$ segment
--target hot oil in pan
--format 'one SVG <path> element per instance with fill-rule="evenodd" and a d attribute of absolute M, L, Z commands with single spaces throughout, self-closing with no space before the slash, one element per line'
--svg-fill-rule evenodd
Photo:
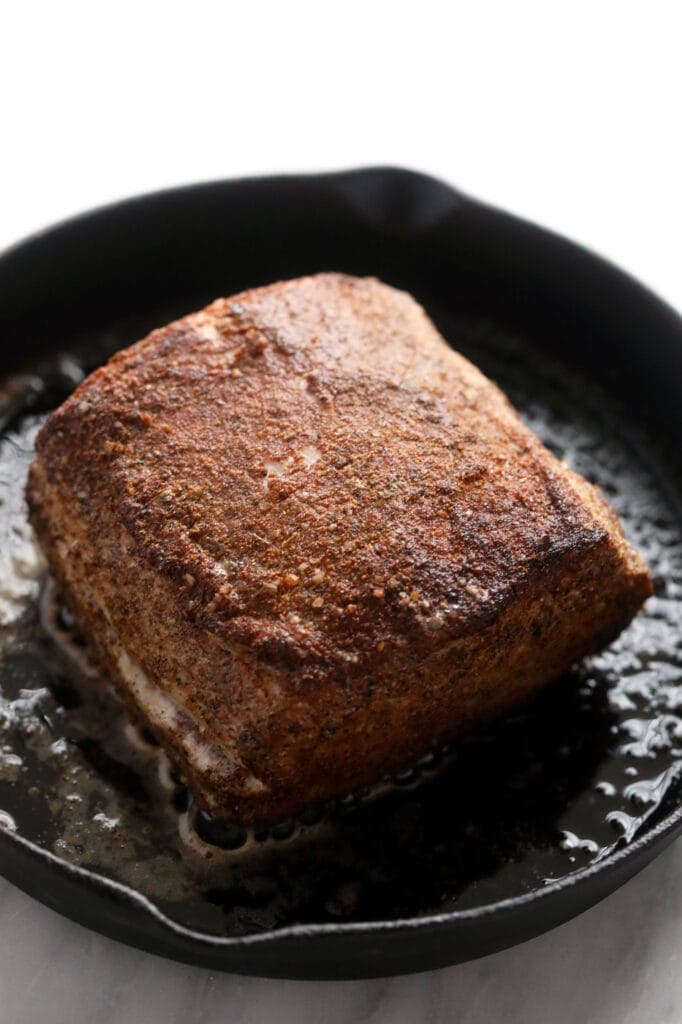
<path fill-rule="evenodd" d="M 46 412 L 60 402 L 94 361 L 68 355 L 5 387 L 0 402 L 0 822 L 62 856 L 136 888 L 183 925 L 218 934 L 239 935 L 297 922 L 389 919 L 481 905 L 528 891 L 595 861 L 618 844 L 630 843 L 642 826 L 680 799 L 682 764 L 682 537 L 664 489 L 671 480 L 654 476 L 644 440 L 624 437 L 621 420 L 599 392 L 523 343 L 486 324 L 463 322 L 445 325 L 446 334 L 505 390 L 541 438 L 572 466 L 600 485 L 620 515 L 630 539 L 642 550 L 655 575 L 656 593 L 638 619 L 609 649 L 546 689 L 525 711 L 488 732 L 471 736 L 385 787 L 379 799 L 346 801 L 320 823 L 286 823 L 264 842 L 262 835 L 234 852 L 201 841 L 189 824 L 186 793 L 152 739 L 129 721 L 106 684 L 89 670 L 86 652 L 66 613 L 51 599 L 26 520 L 22 492 L 35 434 Z M 125 325 L 99 344 L 96 360 L 136 336 L 137 328 Z M 242 842 L 232 834 L 221 837 L 231 846 Z"/>

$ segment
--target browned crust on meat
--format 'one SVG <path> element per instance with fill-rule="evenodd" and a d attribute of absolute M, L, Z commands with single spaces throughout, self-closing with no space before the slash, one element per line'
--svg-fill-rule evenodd
<path fill-rule="evenodd" d="M 172 698 L 179 715 L 174 727 L 154 726 L 205 808 L 232 822 L 273 822 L 316 801 L 368 782 L 519 700 L 624 628 L 652 588 L 646 565 L 625 541 L 617 520 L 598 492 L 556 460 L 521 422 L 501 392 L 446 344 L 412 298 L 372 280 L 324 274 L 246 292 L 156 331 L 91 375 L 44 424 L 27 492 L 37 533 L 87 635 L 123 694 L 137 704 L 117 666 L 116 636 L 156 689 Z M 217 761 L 210 767 L 182 743 L 183 729 L 211 747 Z"/>

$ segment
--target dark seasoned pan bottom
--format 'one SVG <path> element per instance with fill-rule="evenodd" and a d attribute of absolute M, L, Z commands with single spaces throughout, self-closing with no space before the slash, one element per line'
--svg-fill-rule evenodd
<path fill-rule="evenodd" d="M 142 330 L 129 323 L 88 345 L 87 356 L 74 351 L 6 384 L 0 404 L 5 418 L 0 460 L 0 823 L 68 860 L 119 881 L 145 895 L 170 918 L 201 933 L 241 936 L 297 923 L 389 920 L 481 906 L 540 889 L 628 844 L 679 800 L 682 759 L 682 539 L 674 511 L 674 483 L 662 467 L 662 455 L 644 438 L 626 431 L 621 413 L 593 386 L 488 322 L 445 319 L 429 308 L 445 335 L 502 387 L 545 443 L 606 492 L 633 543 L 641 549 L 654 572 L 656 592 L 643 613 L 611 647 L 552 685 L 518 716 L 407 769 L 377 794 L 353 794 L 333 808 L 313 808 L 298 822 L 284 822 L 267 834 L 247 835 L 224 829 L 199 814 L 154 741 L 130 722 L 106 684 L 88 671 L 87 652 L 64 610 L 50 596 L 28 530 L 22 494 L 33 438 L 42 419 L 108 351 L 126 344 Z"/>

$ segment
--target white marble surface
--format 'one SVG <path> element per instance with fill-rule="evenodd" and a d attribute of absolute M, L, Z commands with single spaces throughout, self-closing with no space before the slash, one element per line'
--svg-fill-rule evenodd
<path fill-rule="evenodd" d="M 427 974 L 360 982 L 292 982 L 221 975 L 163 960 L 110 941 L 61 918 L 4 882 L 0 883 L 0 1024 L 283 1024 L 450 1024 L 678 1024 L 682 1018 L 682 844 L 677 843 L 641 874 L 601 904 L 556 930 L 515 948 L 481 960 Z"/>

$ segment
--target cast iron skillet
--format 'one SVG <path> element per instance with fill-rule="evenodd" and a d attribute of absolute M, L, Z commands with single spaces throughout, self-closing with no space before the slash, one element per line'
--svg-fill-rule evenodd
<path fill-rule="evenodd" d="M 404 169 L 374 168 L 333 174 L 225 181 L 175 189 L 126 201 L 70 220 L 14 247 L 0 258 L 1 376 L 59 349 L 67 348 L 74 335 L 100 337 L 116 322 L 130 318 L 154 327 L 160 309 L 177 315 L 245 287 L 325 269 L 375 275 L 418 296 L 443 326 L 469 323 L 466 348 L 475 359 L 479 337 L 484 370 L 501 373 L 503 387 L 523 378 L 529 351 L 554 367 L 543 374 L 545 411 L 580 405 L 582 379 L 617 410 L 599 427 L 605 435 L 633 429 L 629 451 L 655 476 L 657 489 L 679 529 L 679 461 L 674 442 L 682 436 L 682 323 L 677 314 L 632 279 L 574 244 L 460 194 L 442 182 Z M 409 844 L 398 868 L 405 895 L 381 917 L 376 911 L 363 921 L 361 908 L 345 920 L 330 920 L 335 910 L 248 933 L 215 936 L 184 926 L 139 892 L 94 871 L 57 857 L 38 830 L 0 831 L 0 866 L 8 879 L 50 907 L 113 938 L 175 959 L 236 972 L 284 977 L 349 978 L 425 970 L 480 956 L 525 940 L 583 911 L 637 873 L 681 831 L 682 811 L 677 783 L 678 750 L 673 742 L 646 752 L 666 774 L 665 800 L 596 856 L 566 857 L 564 872 L 526 887 L 505 881 L 508 865 L 500 860 L 497 896 L 476 899 L 477 879 L 459 908 L 456 897 L 440 912 L 431 899 L 420 906 L 419 859 L 410 885 Z M 578 789 L 592 788 L 608 758 L 630 756 L 599 730 L 600 757 L 582 756 Z M 452 798 L 447 814 L 472 813 L 471 800 Z M 364 829 L 386 825 L 380 810 L 364 812 Z M 680 649 L 669 650 L 666 678 L 669 691 Z M 563 392 L 564 366 L 577 376 Z M 529 855 L 512 843 L 509 861 Z M 530 420 L 543 418 L 531 402 L 525 412 Z M 612 736 L 624 722 L 606 717 Z M 650 690 L 658 669 L 648 666 Z"/>

